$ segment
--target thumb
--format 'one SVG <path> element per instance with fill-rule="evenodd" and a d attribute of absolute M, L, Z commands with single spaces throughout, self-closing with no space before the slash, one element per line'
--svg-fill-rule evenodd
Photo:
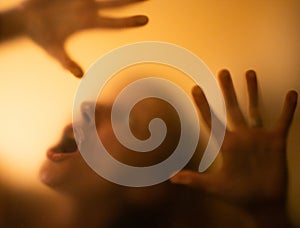
<path fill-rule="evenodd" d="M 71 72 L 75 77 L 80 78 L 83 76 L 83 71 L 81 67 L 74 61 L 70 58 L 63 46 L 59 45 L 53 45 L 46 48 L 45 48 L 48 53 L 52 56 L 59 62 L 60 62 L 63 67 L 67 70 Z"/>
<path fill-rule="evenodd" d="M 202 190 L 209 193 L 217 193 L 218 188 L 217 187 L 215 180 L 214 180 L 212 175 L 209 174 L 205 174 L 193 171 L 184 170 L 179 172 L 170 179 L 171 183 L 178 184 L 197 189 Z"/>

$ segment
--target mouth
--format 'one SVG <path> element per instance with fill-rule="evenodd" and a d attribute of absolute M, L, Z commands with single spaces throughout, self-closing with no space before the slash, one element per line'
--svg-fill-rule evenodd
<path fill-rule="evenodd" d="M 66 127 L 64 131 L 61 139 L 57 145 L 51 148 L 47 151 L 47 156 L 50 160 L 55 161 L 61 161 L 78 153 L 79 152 L 78 149 L 74 136 L 72 125 L 70 125 Z"/>

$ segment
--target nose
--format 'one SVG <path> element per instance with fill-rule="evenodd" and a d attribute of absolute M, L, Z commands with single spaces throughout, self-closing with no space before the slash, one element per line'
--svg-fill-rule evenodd
<path fill-rule="evenodd" d="M 70 138 L 70 139 L 74 139 L 74 136 L 72 124 L 68 125 L 64 130 L 64 136 Z"/>

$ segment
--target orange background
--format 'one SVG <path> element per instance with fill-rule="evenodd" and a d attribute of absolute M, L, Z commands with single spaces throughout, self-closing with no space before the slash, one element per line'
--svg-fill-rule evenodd
<path fill-rule="evenodd" d="M 222 68 L 231 69 L 241 104 L 246 107 L 246 99 L 244 73 L 249 68 L 255 69 L 259 76 L 266 125 L 271 125 L 275 120 L 281 108 L 285 93 L 290 89 L 295 89 L 300 93 L 300 66 L 299 62 L 300 44 L 300 0 L 256 0 L 248 1 L 228 0 L 224 1 L 216 0 L 207 1 L 193 0 L 150 0 L 142 3 L 103 12 L 108 15 L 123 16 L 138 14 L 149 15 L 150 21 L 147 26 L 139 28 L 116 30 L 102 29 L 82 32 L 74 35 L 67 41 L 67 49 L 72 57 L 76 60 L 86 69 L 99 57 L 112 49 L 129 43 L 146 40 L 166 41 L 180 45 L 190 50 L 199 56 L 208 66 L 215 75 Z M 23 185 L 33 185 L 40 186 L 37 176 L 39 167 L 45 156 L 46 149 L 58 139 L 64 125 L 71 120 L 73 97 L 76 91 L 79 81 L 63 70 L 57 62 L 47 56 L 42 49 L 38 47 L 26 37 L 0 44 L 0 127 L 0 148 L 1 170 L 7 180 Z M 289 206 L 292 218 L 300 225 L 300 157 L 299 153 L 300 145 L 300 108 L 298 107 L 289 138 L 288 156 L 289 170 Z M 0 8 L 4 9 L 21 1 L 11 0 L 0 0 Z"/>

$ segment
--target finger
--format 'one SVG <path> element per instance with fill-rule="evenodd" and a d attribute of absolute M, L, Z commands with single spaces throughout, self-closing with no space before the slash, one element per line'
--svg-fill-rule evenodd
<path fill-rule="evenodd" d="M 245 126 L 246 122 L 242 113 L 239 106 L 236 95 L 232 80 L 229 71 L 225 70 L 222 70 L 219 75 L 219 79 L 221 88 L 224 96 L 229 121 L 232 123 L 234 127 Z"/>
<path fill-rule="evenodd" d="M 248 92 L 249 108 L 248 106 L 249 112 L 250 122 L 250 126 L 257 127 L 261 127 L 262 125 L 262 121 L 259 109 L 258 86 L 257 79 L 255 71 L 251 70 L 250 70 L 246 72 L 247 88 Z"/>
<path fill-rule="evenodd" d="M 120 28 L 131 27 L 140 26 L 144 25 L 148 23 L 148 17 L 143 15 L 136 15 L 138 16 L 134 16 L 122 18 L 115 18 L 103 17 L 99 17 L 97 24 L 97 27 L 114 28 Z"/>
<path fill-rule="evenodd" d="M 197 189 L 202 190 L 209 193 L 216 193 L 218 189 L 214 180 L 209 174 L 202 174 L 197 172 L 185 170 L 178 172 L 175 176 L 174 176 L 170 178 L 171 183 L 178 184 Z"/>
<path fill-rule="evenodd" d="M 97 1 L 96 3 L 99 8 L 106 8 L 120 6 L 126 5 L 138 2 L 147 1 L 145 0 L 105 0 L 101 1 Z"/>
<path fill-rule="evenodd" d="M 53 46 L 46 48 L 46 51 L 55 58 L 55 59 L 59 61 L 64 68 L 72 73 L 75 77 L 80 78 L 83 76 L 83 71 L 79 65 L 69 57 L 69 56 L 66 52 L 63 46 L 57 45 L 59 46 Z"/>
<path fill-rule="evenodd" d="M 280 116 L 277 122 L 276 126 L 277 130 L 278 130 L 285 135 L 287 135 L 291 124 L 292 122 L 295 111 L 297 105 L 298 95 L 296 91 L 289 91 L 287 95 L 286 96 L 283 108 Z"/>
<path fill-rule="evenodd" d="M 221 132 L 220 129 L 223 129 L 227 131 L 227 128 L 225 124 L 219 118 L 216 114 L 213 109 L 211 109 L 204 93 L 202 89 L 198 86 L 194 86 L 192 92 L 196 105 L 197 105 L 201 115 L 203 119 L 207 125 L 208 129 L 210 132 L 210 141 L 212 137 L 218 145 L 219 144 L 221 148 L 221 144 L 223 143 L 223 137 L 220 137 L 219 133 Z M 212 126 L 213 128 L 211 132 L 211 130 Z M 206 154 L 202 155 L 205 156 L 205 155 Z M 200 165 L 201 167 L 201 162 Z"/>
<path fill-rule="evenodd" d="M 203 119 L 209 128 L 211 128 L 211 118 L 210 107 L 205 95 L 202 89 L 198 86 L 194 86 L 192 90 L 192 94 L 196 104 L 198 108 Z"/>

